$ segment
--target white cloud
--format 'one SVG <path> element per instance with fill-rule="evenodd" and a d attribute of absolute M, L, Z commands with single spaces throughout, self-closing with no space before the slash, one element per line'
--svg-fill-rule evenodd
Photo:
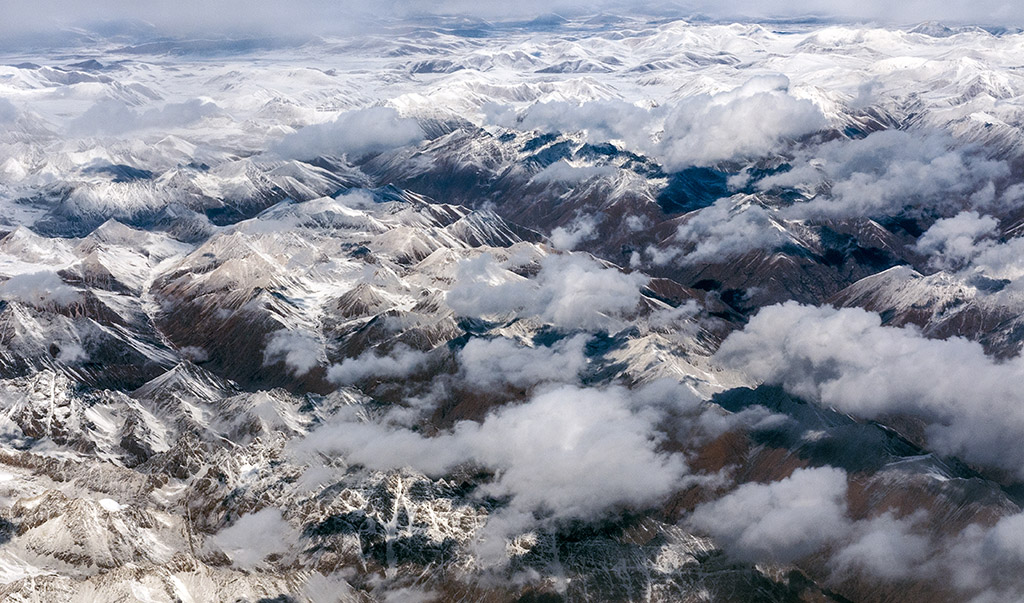
<path fill-rule="evenodd" d="M 915 246 L 918 251 L 931 256 L 930 263 L 940 269 L 953 270 L 961 268 L 970 262 L 980 251 L 978 240 L 996 235 L 999 222 L 993 217 L 980 215 L 975 211 L 962 212 L 951 218 L 941 219 L 935 222 L 918 240 Z"/>
<path fill-rule="evenodd" d="M 980 274 L 988 278 L 1012 280 L 1012 289 L 1019 290 L 1022 285 L 1020 280 L 1024 275 L 1024 238 L 1016 237 L 1005 240 L 999 240 L 998 222 L 995 218 L 972 211 L 960 212 L 955 217 L 937 220 L 918 240 L 915 247 L 917 251 L 929 255 L 929 265 L 937 269 L 960 272 L 965 275 Z"/>
<path fill-rule="evenodd" d="M 987 567 L 987 571 L 976 572 L 973 578 L 975 580 L 988 574 L 990 580 L 995 581 L 1018 578 L 1024 566 L 1024 512 L 1002 518 L 993 526 L 987 530 L 976 527 L 965 532 L 958 552 L 964 557 L 974 560 L 975 564 L 964 564 L 964 571 L 980 561 Z M 960 581 L 970 584 L 972 577 L 961 574 Z M 1024 589 L 1017 581 L 1016 590 L 1024 596 Z"/>
<path fill-rule="evenodd" d="M 531 182 L 540 184 L 555 183 L 577 184 L 591 179 L 615 174 L 618 170 L 613 166 L 574 166 L 564 159 L 560 159 L 546 167 L 531 178 Z"/>
<path fill-rule="evenodd" d="M 700 312 L 700 307 L 696 301 L 691 299 L 675 307 L 656 310 L 648 317 L 648 324 L 654 329 L 668 329 L 674 332 L 693 334 L 698 330 L 696 319 Z"/>
<path fill-rule="evenodd" d="M 334 201 L 343 205 L 348 208 L 361 210 L 372 209 L 378 205 L 371 193 L 363 189 L 349 189 L 342 194 L 336 197 Z"/>
<path fill-rule="evenodd" d="M 585 369 L 587 362 L 584 352 L 589 336 L 578 335 L 554 343 L 549 347 L 542 346 L 530 347 L 521 346 L 508 339 L 500 338 L 488 340 L 482 339 L 471 339 L 459 353 L 459 359 L 465 381 L 478 386 L 491 386 L 507 384 L 522 388 L 527 388 L 545 382 L 557 382 L 572 383 L 578 381 L 578 375 Z"/>
<path fill-rule="evenodd" d="M 976 253 L 969 268 L 990 278 L 1014 280 L 1014 287 L 1019 290 L 1021 286 L 1020 280 L 1024 275 L 1024 238 L 1016 237 L 1003 242 L 981 241 L 977 247 Z"/>
<path fill-rule="evenodd" d="M 928 537 L 913 532 L 915 520 L 923 518 L 924 513 L 905 518 L 898 518 L 887 512 L 872 519 L 856 523 L 850 541 L 832 555 L 828 565 L 839 575 L 848 575 L 852 572 L 862 572 L 871 577 L 894 580 L 920 575 L 926 572 L 924 565 L 932 551 L 932 544 Z"/>
<path fill-rule="evenodd" d="M 896 216 L 906 207 L 927 203 L 931 211 L 955 212 L 964 201 L 996 180 L 1008 176 L 1009 169 L 1005 162 L 987 159 L 975 149 L 957 149 L 955 141 L 945 134 L 887 130 L 873 133 L 862 139 L 832 141 L 800 152 L 792 163 L 797 166 L 790 171 L 769 176 L 758 183 L 759 188 L 766 190 L 776 187 L 798 187 L 815 191 L 828 184 L 828 194 L 820 194 L 809 201 L 795 204 L 788 209 L 786 215 L 793 218 L 830 217 Z"/>
<path fill-rule="evenodd" d="M 516 129 L 567 132 L 583 131 L 591 141 L 623 141 L 627 146 L 657 158 L 671 171 L 697 165 L 708 165 L 728 160 L 762 156 L 776 150 L 781 141 L 798 138 L 825 128 L 829 124 L 814 102 L 789 95 L 789 79 L 783 75 L 754 77 L 735 89 L 717 94 L 694 95 L 667 107 L 660 106 L 648 109 L 619 100 L 596 100 L 578 104 L 564 101 L 535 103 L 516 114 L 504 106 L 485 106 L 485 117 L 489 122 Z M 569 180 L 568 164 L 561 166 L 556 163 L 536 176 Z M 592 177 L 599 168 L 590 168 L 591 172 L 577 175 Z M 555 170 L 554 174 L 544 175 L 549 170 Z"/>
<path fill-rule="evenodd" d="M 178 350 L 181 357 L 190 361 L 199 363 L 207 361 L 209 358 L 209 354 L 204 348 L 197 346 L 186 346 Z"/>
<path fill-rule="evenodd" d="M 550 239 L 552 245 L 557 248 L 567 250 L 571 250 L 577 247 L 581 243 L 585 241 L 591 240 L 597 236 L 597 228 L 599 224 L 599 219 L 598 215 L 579 215 L 574 221 L 564 227 L 557 227 L 551 232 Z"/>
<path fill-rule="evenodd" d="M 324 359 L 323 347 L 320 341 L 310 333 L 286 329 L 282 329 L 271 333 L 264 350 L 264 365 L 281 360 L 291 369 L 296 376 L 301 376 L 307 373 Z"/>
<path fill-rule="evenodd" d="M 648 229 L 650 226 L 650 221 L 646 216 L 632 215 L 627 215 L 624 221 L 627 228 L 632 232 L 639 232 Z"/>
<path fill-rule="evenodd" d="M 935 533 L 935 519 L 924 509 L 899 518 L 891 510 L 866 520 L 852 521 L 847 514 L 847 476 L 842 470 L 827 467 L 796 470 L 789 478 L 771 483 L 745 483 L 721 498 L 699 505 L 688 520 L 689 525 L 712 536 L 730 556 L 743 561 L 789 563 L 815 553 L 827 554 L 828 583 L 871 580 L 928 582 L 938 579 L 957 594 L 958 600 L 989 601 L 1022 600 L 1024 592 L 1019 580 L 1024 565 L 1024 513 L 1004 516 L 993 525 L 971 524 L 958 534 Z"/>
<path fill-rule="evenodd" d="M 72 341 L 64 341 L 59 346 L 59 352 L 57 356 L 58 361 L 68 364 L 78 363 L 88 359 L 88 355 L 79 343 Z"/>
<path fill-rule="evenodd" d="M 179 103 L 169 103 L 158 108 L 152 108 L 141 112 L 131 108 L 117 100 L 100 100 L 67 126 L 72 133 L 82 135 L 117 135 L 132 131 L 151 128 L 170 129 L 189 126 L 205 118 L 219 115 L 223 112 L 214 102 L 198 99 L 194 99 Z"/>
<path fill-rule="evenodd" d="M 591 517 L 617 505 L 640 506 L 656 503 L 676 489 L 688 471 L 682 455 L 660 452 L 657 445 L 666 436 L 657 430 L 661 413 L 650 405 L 639 402 L 658 398 L 652 393 L 635 395 L 619 387 L 602 390 L 565 385 L 538 394 L 526 403 L 502 407 L 489 414 L 481 423 L 461 422 L 450 431 L 431 438 L 401 427 L 355 420 L 355 412 L 339 415 L 340 422 L 321 427 L 295 447 L 299 450 L 341 453 L 349 461 L 377 469 L 411 468 L 433 475 L 441 475 L 462 463 L 476 463 L 495 472 L 495 478 L 480 489 L 480 495 L 508 496 L 511 511 L 526 512 L 543 509 L 558 518 Z"/>
<path fill-rule="evenodd" d="M 862 139 L 841 139 L 803 149 L 790 162 L 795 168 L 766 177 L 756 183 L 757 188 L 770 194 L 780 189 L 796 189 L 810 198 L 777 208 L 763 203 L 759 196 L 741 195 L 720 199 L 690 216 L 679 225 L 675 238 L 680 244 L 646 249 L 648 257 L 658 265 L 680 259 L 685 262 L 703 262 L 760 249 L 770 249 L 791 240 L 786 228 L 786 221 L 904 216 L 963 215 L 938 222 L 931 233 L 919 243 L 919 251 L 935 253 L 934 266 L 947 269 L 960 266 L 985 247 L 970 245 L 970 238 L 990 235 L 994 219 L 962 211 L 964 207 L 988 208 L 1003 204 L 1019 193 L 1007 188 L 997 194 L 996 182 L 1003 182 L 1010 172 L 1006 162 L 986 158 L 978 149 L 971 147 L 958 148 L 952 137 L 938 133 L 893 131 L 875 132 Z"/>
<path fill-rule="evenodd" d="M 578 254 L 553 254 L 540 259 L 541 271 L 533 278 L 527 279 L 502 269 L 489 254 L 461 263 L 456 282 L 448 293 L 447 302 L 454 311 L 463 316 L 515 315 L 521 317 L 534 317 L 546 323 L 569 329 L 597 329 L 621 326 L 620 317 L 636 309 L 641 297 L 640 289 L 649 279 L 638 273 L 627 274 L 603 265 L 589 256 Z"/>
<path fill-rule="evenodd" d="M 65 306 L 78 302 L 81 298 L 80 292 L 65 283 L 54 271 L 41 271 L 15 275 L 0 283 L 0 299 L 12 300 L 39 307 L 48 305 Z"/>
<path fill-rule="evenodd" d="M 741 331 L 731 334 L 723 343 L 714 358 L 723 365 L 743 371 L 755 381 L 779 384 L 795 395 L 868 419 L 889 413 L 915 415 L 925 422 L 929 447 L 942 454 L 957 455 L 969 462 L 1002 468 L 1024 476 L 1024 453 L 1017 444 L 1024 435 L 1024 396 L 1017 385 L 1024 377 L 1024 360 L 1018 357 L 1001 362 L 986 356 L 980 344 L 960 338 L 936 340 L 926 338 L 915 328 L 882 327 L 879 315 L 859 309 L 804 306 L 791 302 L 762 309 Z"/>
<path fill-rule="evenodd" d="M 209 539 L 209 543 L 220 549 L 229 556 L 235 565 L 244 568 L 255 568 L 270 555 L 287 553 L 298 542 L 299 533 L 283 518 L 280 509 L 266 508 L 254 513 L 242 515 L 230 526 L 219 531 Z"/>
<path fill-rule="evenodd" d="M 679 225 L 673 238 L 682 246 L 663 249 L 651 246 L 646 252 L 656 264 L 664 264 L 676 259 L 689 263 L 717 261 L 727 257 L 738 255 L 757 249 L 764 249 L 785 243 L 788 239 L 786 233 L 778 227 L 770 210 L 755 202 L 746 202 L 743 197 L 720 199 L 713 204 L 697 212 Z"/>
<path fill-rule="evenodd" d="M 618 504 L 641 505 L 657 501 L 678 487 L 678 482 L 687 470 L 681 456 L 657 452 L 654 425 L 657 415 L 629 409 L 627 392 L 615 389 L 603 391 L 565 386 L 537 396 L 527 404 L 503 408 L 472 430 L 478 460 L 501 471 L 500 478 L 485 489 L 493 494 L 513 496 L 515 506 L 548 509 L 561 517 L 588 516 Z"/>
<path fill-rule="evenodd" d="M 424 133 L 415 119 L 401 117 L 397 110 L 387 107 L 370 107 L 342 113 L 329 122 L 307 126 L 283 138 L 273 148 L 279 155 L 295 159 L 306 160 L 321 156 L 334 156 L 345 155 L 351 158 L 390 150 L 419 142 L 424 138 Z"/>
<path fill-rule="evenodd" d="M 433 603 L 437 601 L 437 593 L 417 587 L 402 587 L 404 588 L 390 589 L 383 593 L 383 603 Z"/>
<path fill-rule="evenodd" d="M 976 603 L 1024 600 L 1024 587 L 1019 579 L 1024 571 L 1024 512 L 1002 517 L 993 525 L 972 524 L 954 537 L 940 541 L 932 557 L 921 567 L 922 571 L 941 578 L 947 583 L 959 590 L 962 600 L 969 600 Z"/>
<path fill-rule="evenodd" d="M 607 99 L 578 103 L 563 101 L 538 102 L 517 113 L 505 106 L 490 104 L 483 106 L 485 117 L 490 123 L 522 130 L 538 130 L 546 132 L 585 132 L 590 140 L 597 142 L 601 141 L 622 140 L 633 147 L 644 147 L 658 125 L 649 110 L 621 100 Z"/>
<path fill-rule="evenodd" d="M 929 256 L 929 266 L 936 269 L 957 272 L 967 276 L 978 274 L 994 279 L 1005 279 L 1012 282 L 1009 290 L 1018 291 L 1022 288 L 1021 279 L 1024 275 L 1024 238 L 1016 237 L 1003 241 L 999 240 L 998 220 L 973 210 L 962 212 L 951 218 L 937 220 L 918 240 L 915 246 L 916 250 Z"/>
<path fill-rule="evenodd" d="M 847 477 L 844 471 L 827 467 L 812 469 L 798 469 L 789 477 L 776 482 L 744 484 L 720 499 L 697 506 L 689 520 L 692 525 L 706 532 L 723 544 L 728 553 L 746 561 L 771 560 L 784 563 L 793 561 L 816 551 L 828 542 L 844 537 L 849 528 L 846 510 Z"/>
<path fill-rule="evenodd" d="M 408 376 L 423 366 L 429 354 L 399 344 L 389 355 L 378 355 L 370 350 L 355 358 L 346 359 L 341 362 L 330 367 L 327 374 L 328 379 L 332 382 L 341 385 L 350 385 L 369 378 L 396 378 Z"/>
<path fill-rule="evenodd" d="M 788 93 L 789 79 L 782 75 L 755 77 L 736 89 L 715 95 L 703 95 L 687 98 L 671 109 L 664 122 L 664 132 L 659 151 L 665 165 L 670 169 L 680 169 L 695 165 L 707 165 L 731 159 L 761 156 L 777 150 L 780 142 L 812 133 L 825 128 L 828 124 L 820 109 L 811 101 L 794 97 Z"/>

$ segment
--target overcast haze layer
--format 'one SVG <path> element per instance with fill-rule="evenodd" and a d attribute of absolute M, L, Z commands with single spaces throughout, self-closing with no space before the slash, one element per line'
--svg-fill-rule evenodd
<path fill-rule="evenodd" d="M 568 17 L 606 12 L 667 17 L 693 17 L 717 20 L 801 19 L 909 24 L 935 20 L 953 24 L 974 24 L 989 27 L 1017 28 L 1024 24 L 1024 5 L 1003 0 L 956 1 L 934 2 L 922 0 L 895 3 L 881 0 L 841 1 L 782 0 L 718 2 L 702 0 L 691 2 L 639 2 L 627 0 L 600 0 L 584 3 L 577 0 L 525 1 L 512 3 L 445 0 L 438 2 L 391 0 L 370 4 L 345 0 L 302 0 L 291 2 L 220 0 L 210 2 L 198 0 L 135 2 L 124 0 L 104 0 L 95 2 L 7 0 L 1 3 L 4 17 L 0 30 L 6 34 L 31 35 L 72 27 L 92 27 L 113 21 L 133 21 L 156 28 L 152 33 L 181 35 L 210 33 L 281 35 L 344 33 L 360 30 L 368 23 L 398 18 L 405 19 L 427 16 L 454 16 L 498 21 L 527 20 L 555 13 Z"/>

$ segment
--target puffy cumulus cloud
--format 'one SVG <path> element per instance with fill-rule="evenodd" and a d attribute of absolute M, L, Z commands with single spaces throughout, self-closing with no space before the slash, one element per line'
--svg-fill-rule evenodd
<path fill-rule="evenodd" d="M 1019 290 L 1021 286 L 1020 280 L 1024 275 L 1024 238 L 1016 237 L 1004 241 L 999 239 L 998 220 L 973 210 L 960 213 L 951 218 L 937 220 L 918 240 L 915 246 L 916 250 L 929 256 L 929 265 L 933 268 L 950 271 L 959 271 L 965 274 L 979 274 L 985 277 L 1012 281 L 1012 289 Z"/>
<path fill-rule="evenodd" d="M 1016 514 L 1003 518 L 988 530 L 973 529 L 965 535 L 968 540 L 976 540 L 976 545 L 980 546 L 983 558 L 1018 564 L 1024 564 L 1024 514 Z"/>
<path fill-rule="evenodd" d="M 56 357 L 58 361 L 68 364 L 74 364 L 88 360 L 89 356 L 84 349 L 79 343 L 72 341 L 60 342 L 59 351 Z"/>
<path fill-rule="evenodd" d="M 348 358 L 337 364 L 333 365 L 328 369 L 327 376 L 330 381 L 339 385 L 350 385 L 369 378 L 402 378 L 412 374 L 423 366 L 428 357 L 427 353 L 412 349 L 403 345 L 398 345 L 390 354 L 378 355 L 371 350 L 366 352 L 355 358 Z"/>
<path fill-rule="evenodd" d="M 383 422 L 361 422 L 359 410 L 346 408 L 329 423 L 292 445 L 292 453 L 316 458 L 321 454 L 343 454 L 347 462 L 382 470 L 409 468 L 437 477 L 468 463 L 492 471 L 495 477 L 476 490 L 477 495 L 499 497 L 507 502 L 493 511 L 472 545 L 478 561 L 486 567 L 506 562 L 506 539 L 550 522 L 569 518 L 590 520 L 619 507 L 643 508 L 658 502 L 693 479 L 681 454 L 660 451 L 660 443 L 668 436 L 662 429 L 670 411 L 692 414 L 701 404 L 678 383 L 660 383 L 632 391 L 617 387 L 601 390 L 566 385 L 538 393 L 526 403 L 494 410 L 481 422 L 460 422 L 451 430 L 429 438 L 386 417 Z"/>
<path fill-rule="evenodd" d="M 308 333 L 286 329 L 282 329 L 271 333 L 264 350 L 264 365 L 270 364 L 282 360 L 291 371 L 297 376 L 302 376 L 319 364 L 324 357 L 322 344 L 316 337 Z"/>
<path fill-rule="evenodd" d="M 811 198 L 778 208 L 759 203 L 757 196 L 741 195 L 721 199 L 696 212 L 678 227 L 675 238 L 679 245 L 647 248 L 647 254 L 656 265 L 680 259 L 685 262 L 703 262 L 760 249 L 770 249 L 791 241 L 785 227 L 786 221 L 896 216 L 938 213 L 955 217 L 939 221 L 919 244 L 919 251 L 932 254 L 935 268 L 960 268 L 992 246 L 992 241 L 977 242 L 993 234 L 995 220 L 976 212 L 960 212 L 965 206 L 983 208 L 1006 206 L 1007 199 L 1020 195 L 1009 188 L 999 191 L 994 183 L 1003 182 L 1009 173 L 1006 162 L 987 159 L 975 148 L 956 148 L 954 141 L 947 135 L 885 130 L 858 140 L 837 140 L 798 151 L 791 170 L 769 176 L 753 184 L 763 193 L 796 188 Z M 1013 250 L 993 250 L 989 256 L 994 265 L 1008 265 Z M 748 176 L 742 174 L 731 184 L 744 184 Z"/>
<path fill-rule="evenodd" d="M 786 415 L 773 412 L 763 406 L 758 405 L 744 409 L 737 413 L 713 412 L 706 412 L 699 416 L 699 435 L 703 435 L 707 438 L 714 438 L 735 429 L 740 428 L 752 431 L 765 431 L 784 430 L 792 427 L 793 420 Z"/>
<path fill-rule="evenodd" d="M 214 102 L 198 99 L 194 99 L 180 103 L 169 103 L 161 107 L 140 111 L 133 109 L 118 101 L 111 99 L 99 101 L 70 123 L 68 128 L 72 133 L 80 135 L 117 135 L 132 131 L 154 128 L 166 129 L 190 126 L 206 118 L 222 114 L 222 110 Z"/>
<path fill-rule="evenodd" d="M 397 110 L 387 107 L 370 107 L 342 113 L 331 121 L 320 124 L 310 125 L 284 137 L 272 148 L 277 154 L 294 159 L 307 160 L 322 156 L 335 156 L 344 155 L 355 158 L 369 154 L 382 152 L 417 143 L 425 137 L 424 133 L 415 119 L 401 117 Z"/>
<path fill-rule="evenodd" d="M 228 555 L 234 565 L 244 568 L 255 568 L 270 555 L 288 553 L 298 540 L 299 532 L 284 519 L 280 510 L 272 508 L 266 508 L 257 512 L 241 516 L 230 526 L 221 530 L 211 537 L 208 542 Z"/>
<path fill-rule="evenodd" d="M 849 529 L 850 523 L 846 516 L 847 477 L 843 470 L 828 468 L 798 469 L 789 477 L 776 482 L 744 484 L 724 497 L 698 506 L 688 520 L 695 527 L 706 532 L 725 546 L 725 550 L 739 559 L 748 561 L 767 560 L 786 563 L 810 554 L 829 542 L 844 537 Z"/>
<path fill-rule="evenodd" d="M 709 534 L 732 556 L 743 561 L 793 562 L 811 553 L 827 553 L 828 581 L 841 583 L 850 580 L 940 579 L 959 595 L 958 600 L 987 601 L 1015 601 L 1024 599 L 1024 588 L 1018 580 L 1024 569 L 1024 513 L 1004 516 L 993 525 L 971 524 L 958 534 L 943 534 L 933 531 L 933 521 L 923 509 L 901 518 L 890 512 L 855 522 L 847 516 L 847 476 L 842 470 L 827 467 L 796 470 L 790 477 L 772 483 L 745 483 L 719 499 L 699 505 L 687 521 L 691 527 Z"/>
<path fill-rule="evenodd" d="M 53 271 L 41 271 L 15 275 L 5 281 L 0 282 L 0 299 L 16 301 L 35 306 L 45 306 L 50 305 L 65 306 L 78 302 L 81 298 L 79 291 L 68 285 Z"/>
<path fill-rule="evenodd" d="M 972 148 L 957 148 L 949 135 L 887 130 L 873 133 L 862 139 L 832 141 L 800 152 L 792 163 L 799 167 L 765 178 L 756 184 L 761 190 L 779 187 L 819 190 L 827 186 L 828 194 L 819 194 L 809 201 L 795 204 L 789 208 L 788 215 L 795 218 L 824 217 L 892 216 L 911 206 L 927 203 L 930 210 L 949 212 L 980 191 L 985 191 L 992 182 L 1007 177 L 1009 169 L 1005 162 L 988 159 Z"/>
<path fill-rule="evenodd" d="M 380 423 L 355 421 L 354 411 L 345 420 L 321 427 L 296 446 L 300 450 L 343 454 L 348 461 L 377 469 L 411 468 L 432 475 L 441 475 L 463 463 L 475 463 L 495 471 L 495 478 L 479 490 L 482 495 L 509 497 L 511 509 L 526 512 L 540 509 L 558 518 L 587 518 L 618 505 L 642 506 L 655 503 L 674 491 L 688 471 L 682 455 L 662 452 L 657 448 L 664 436 L 657 428 L 661 414 L 649 407 L 638 406 L 628 390 L 616 387 L 603 390 L 564 385 L 538 394 L 526 403 L 503 407 L 489 414 L 482 422 L 460 422 L 450 431 L 434 437 L 424 437 L 419 432 Z"/>
<path fill-rule="evenodd" d="M 650 226 L 650 220 L 646 216 L 634 215 L 627 215 L 624 221 L 626 227 L 632 232 L 639 232 L 648 229 Z"/>
<path fill-rule="evenodd" d="M 290 443 L 289 453 L 297 462 L 317 465 L 324 455 L 341 455 L 346 462 L 378 470 L 411 469 L 438 478 L 465 464 L 490 471 L 494 476 L 475 491 L 477 496 L 496 497 L 504 502 L 492 511 L 472 546 L 478 562 L 486 567 L 507 562 L 505 539 L 565 519 L 593 520 L 623 507 L 642 508 L 657 504 L 679 488 L 710 477 L 691 474 L 682 454 L 662 449 L 667 438 L 680 438 L 702 428 L 701 418 L 709 414 L 701 400 L 679 381 L 664 379 L 632 390 L 616 386 L 602 389 L 563 384 L 537 390 L 527 402 L 495 408 L 480 422 L 464 421 L 429 438 L 406 422 L 402 412 L 391 411 L 370 421 L 358 407 L 345 407 L 304 439 Z M 537 375 L 538 366 L 522 372 L 523 363 L 517 361 L 501 367 L 503 379 Z M 568 349 L 581 345 L 582 339 L 573 338 L 565 344 Z"/>
<path fill-rule="evenodd" d="M 653 245 L 645 251 L 655 264 L 665 264 L 676 259 L 688 263 L 715 261 L 728 257 L 742 254 L 753 250 L 770 248 L 783 244 L 789 240 L 785 232 L 778 224 L 774 212 L 749 197 L 722 198 L 711 205 L 698 211 L 678 226 L 674 239 L 680 244 L 662 248 Z"/>
<path fill-rule="evenodd" d="M 1022 287 L 1021 279 L 1024 275 L 1024 238 L 1016 237 L 1003 242 L 987 240 L 980 241 L 977 247 L 975 256 L 968 268 L 989 278 L 1000 279 L 1005 279 L 1013 281 L 1013 288 L 1018 290 Z"/>
<path fill-rule="evenodd" d="M 1024 586 L 1019 578 L 1024 572 L 1024 512 L 1002 517 L 992 526 L 973 524 L 954 537 L 936 541 L 932 556 L 918 568 L 918 572 L 942 577 L 945 583 L 958 589 L 962 600 L 978 602 L 1024 601 Z"/>
<path fill-rule="evenodd" d="M 649 109 L 619 100 L 600 100 L 577 103 L 562 101 L 536 103 L 518 112 L 506 107 L 489 105 L 484 108 L 486 121 L 507 127 L 528 130 L 584 132 L 591 141 L 621 141 L 628 146 L 657 158 L 671 171 L 697 165 L 709 165 L 728 160 L 762 156 L 775 150 L 781 141 L 800 137 L 823 129 L 829 124 L 820 109 L 812 102 L 789 94 L 789 79 L 783 75 L 755 77 L 731 91 L 693 96 L 669 106 L 659 106 Z M 559 177 L 567 172 L 566 166 L 552 165 Z"/>
<path fill-rule="evenodd" d="M 460 316 L 515 315 L 521 317 L 532 317 L 555 326 L 570 329 L 591 329 L 614 328 L 622 325 L 621 316 L 636 309 L 641 299 L 640 291 L 649 278 L 636 272 L 628 274 L 606 266 L 589 256 L 580 254 L 553 254 L 540 259 L 540 270 L 535 277 L 528 279 L 505 270 L 488 253 L 460 264 L 456 281 L 447 295 L 447 303 Z"/>
<path fill-rule="evenodd" d="M 591 240 L 597 236 L 597 228 L 600 222 L 598 215 L 582 215 L 566 226 L 556 228 L 551 232 L 550 239 L 552 246 L 561 249 L 570 250 L 575 248 L 581 243 L 585 241 Z"/>
<path fill-rule="evenodd" d="M 983 209 L 998 210 L 1012 210 L 1020 205 L 1024 200 L 1024 183 L 1015 183 L 1009 185 L 997 194 L 993 190 L 993 196 L 990 203 L 986 193 L 982 198 L 973 197 L 971 201 L 979 201 L 974 205 Z"/>
<path fill-rule="evenodd" d="M 506 338 L 470 340 L 459 353 L 459 360 L 465 380 L 473 385 L 486 387 L 507 384 L 522 388 L 528 388 L 543 382 L 576 382 L 580 373 L 586 368 L 585 346 L 590 336 L 579 335 L 560 340 L 549 346 L 526 347 Z"/>
<path fill-rule="evenodd" d="M 364 189 L 349 189 L 342 194 L 334 198 L 335 201 L 349 208 L 361 210 L 372 209 L 378 205 L 372 194 L 368 191 Z"/>
<path fill-rule="evenodd" d="M 767 484 L 744 484 L 721 499 L 698 506 L 690 520 L 691 525 L 708 532 L 724 545 L 727 552 L 745 561 L 792 561 L 810 553 L 826 552 L 829 583 L 864 579 L 888 581 L 938 579 L 963 601 L 1024 601 L 1024 588 L 1019 579 L 1024 569 L 1024 513 L 1003 516 L 994 525 L 972 524 L 959 533 L 949 534 L 936 533 L 929 526 L 933 521 L 923 509 L 902 518 L 888 512 L 865 520 L 851 521 L 846 514 L 846 477 L 842 471 L 832 468 L 796 470 L 789 479 Z"/>
<path fill-rule="evenodd" d="M 209 358 L 209 354 L 204 348 L 197 346 L 186 346 L 178 350 L 181 357 L 190 361 L 198 363 L 206 362 Z"/>
<path fill-rule="evenodd" d="M 794 97 L 788 93 L 789 79 L 782 75 L 756 77 L 734 90 L 714 95 L 700 95 L 683 100 L 668 112 L 659 149 L 663 162 L 671 169 L 679 169 L 695 165 L 707 165 L 730 159 L 761 156 L 776 150 L 781 141 L 798 137 L 821 130 L 828 125 L 820 109 L 811 101 Z"/>
<path fill-rule="evenodd" d="M 543 184 L 555 183 L 576 184 L 595 178 L 616 174 L 617 168 L 610 166 L 575 166 L 564 159 L 560 159 L 546 167 L 531 178 L 531 182 Z"/>
<path fill-rule="evenodd" d="M 1024 435 L 1024 396 L 1017 385 L 1024 377 L 1024 360 L 1018 357 L 1001 363 L 985 355 L 981 345 L 961 338 L 935 340 L 924 337 L 916 328 L 883 327 L 879 315 L 859 309 L 804 306 L 791 302 L 762 309 L 742 331 L 731 334 L 722 344 L 714 359 L 723 365 L 741 370 L 757 381 L 778 384 L 795 395 L 868 419 L 890 413 L 911 414 L 925 422 L 928 445 L 941 454 L 958 455 L 969 462 L 1002 468 L 1024 477 L 1024 453 L 1018 444 Z"/>
<path fill-rule="evenodd" d="M 888 580 L 895 580 L 921 574 L 925 571 L 923 567 L 933 551 L 929 537 L 913 532 L 915 521 L 923 518 L 924 512 L 905 518 L 898 518 L 888 512 L 872 519 L 855 523 L 849 541 L 832 554 L 829 564 L 835 575 L 844 576 L 859 573 Z"/>
<path fill-rule="evenodd" d="M 437 600 L 437 593 L 418 587 L 402 587 L 404 588 L 390 589 L 383 594 L 383 603 L 432 603 Z"/>
<path fill-rule="evenodd" d="M 667 329 L 674 332 L 694 335 L 699 329 L 697 320 L 701 310 L 699 304 L 691 298 L 678 306 L 660 309 L 651 313 L 648 319 L 648 324 L 654 329 Z"/>
<path fill-rule="evenodd" d="M 489 123 L 522 130 L 539 130 L 547 132 L 584 132 L 591 141 L 604 141 L 621 140 L 634 147 L 646 147 L 659 125 L 656 120 L 657 114 L 647 109 L 621 100 L 608 99 L 577 103 L 565 101 L 555 101 L 535 103 L 518 112 L 507 106 L 490 103 L 483 107 L 485 118 Z"/>
<path fill-rule="evenodd" d="M 620 390 L 603 391 L 567 386 L 538 395 L 529 404 L 503 408 L 475 429 L 478 441 L 501 445 L 478 445 L 477 460 L 501 470 L 501 477 L 486 488 L 495 495 L 510 495 L 517 506 L 549 510 L 557 515 L 586 517 L 618 504 L 641 505 L 657 501 L 676 489 L 687 469 L 682 457 L 658 452 L 654 426 L 657 415 L 629 408 L 627 393 Z"/>
<path fill-rule="evenodd" d="M 978 240 L 997 235 L 998 221 L 990 216 L 982 216 L 976 211 L 960 212 L 954 217 L 937 220 L 918 240 L 915 246 L 918 251 L 930 256 L 930 264 L 941 269 L 958 269 L 969 263 L 980 250 L 978 244 Z"/>
<path fill-rule="evenodd" d="M 458 267 L 455 281 L 446 296 L 446 302 L 456 313 L 465 316 L 481 316 L 512 313 L 519 309 L 525 313 L 534 303 L 539 285 L 526 277 L 510 272 L 488 252 L 476 257 L 460 261 Z"/>

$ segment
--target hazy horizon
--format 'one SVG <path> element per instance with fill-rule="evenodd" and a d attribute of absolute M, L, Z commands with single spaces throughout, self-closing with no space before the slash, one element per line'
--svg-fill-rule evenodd
<path fill-rule="evenodd" d="M 904 26 L 933 21 L 956 25 L 974 25 L 992 28 L 1016 28 L 1024 26 L 1024 6 L 1001 0 L 935 3 L 918 0 L 897 5 L 879 0 L 815 2 L 809 0 L 756 2 L 748 0 L 720 3 L 703 0 L 688 2 L 641 2 L 617 0 L 600 0 L 585 3 L 574 0 L 528 1 L 511 4 L 483 4 L 459 0 L 436 2 L 390 0 L 374 4 L 372 11 L 361 3 L 349 1 L 301 0 L 284 4 L 263 0 L 244 2 L 240 0 L 157 2 L 142 5 L 124 0 L 105 0 L 86 4 L 61 0 L 44 1 L 8 0 L 4 4 L 5 21 L 0 26 L 0 35 L 10 38 L 29 38 L 77 28 L 98 32 L 124 33 L 126 24 L 136 23 L 144 27 L 133 29 L 132 34 L 141 34 L 148 27 L 153 35 L 250 35 L 281 36 L 341 34 L 363 31 L 371 24 L 391 20 L 413 20 L 431 17 L 478 19 L 496 22 L 526 21 L 553 14 L 571 18 L 605 13 L 670 18 L 699 18 L 730 21 L 785 20 L 813 20 Z"/>

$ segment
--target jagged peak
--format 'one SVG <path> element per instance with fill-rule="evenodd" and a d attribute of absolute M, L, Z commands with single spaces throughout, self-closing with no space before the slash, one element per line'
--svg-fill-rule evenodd
<path fill-rule="evenodd" d="M 219 377 L 188 360 L 183 360 L 169 370 L 135 390 L 130 394 L 137 399 L 160 400 L 170 396 L 185 396 L 194 401 L 211 402 L 239 392 L 237 385 L 229 380 Z"/>
<path fill-rule="evenodd" d="M 394 301 L 387 296 L 378 288 L 368 283 L 360 283 L 336 299 L 332 305 L 335 311 L 347 318 L 355 318 L 378 314 L 394 305 Z"/>

